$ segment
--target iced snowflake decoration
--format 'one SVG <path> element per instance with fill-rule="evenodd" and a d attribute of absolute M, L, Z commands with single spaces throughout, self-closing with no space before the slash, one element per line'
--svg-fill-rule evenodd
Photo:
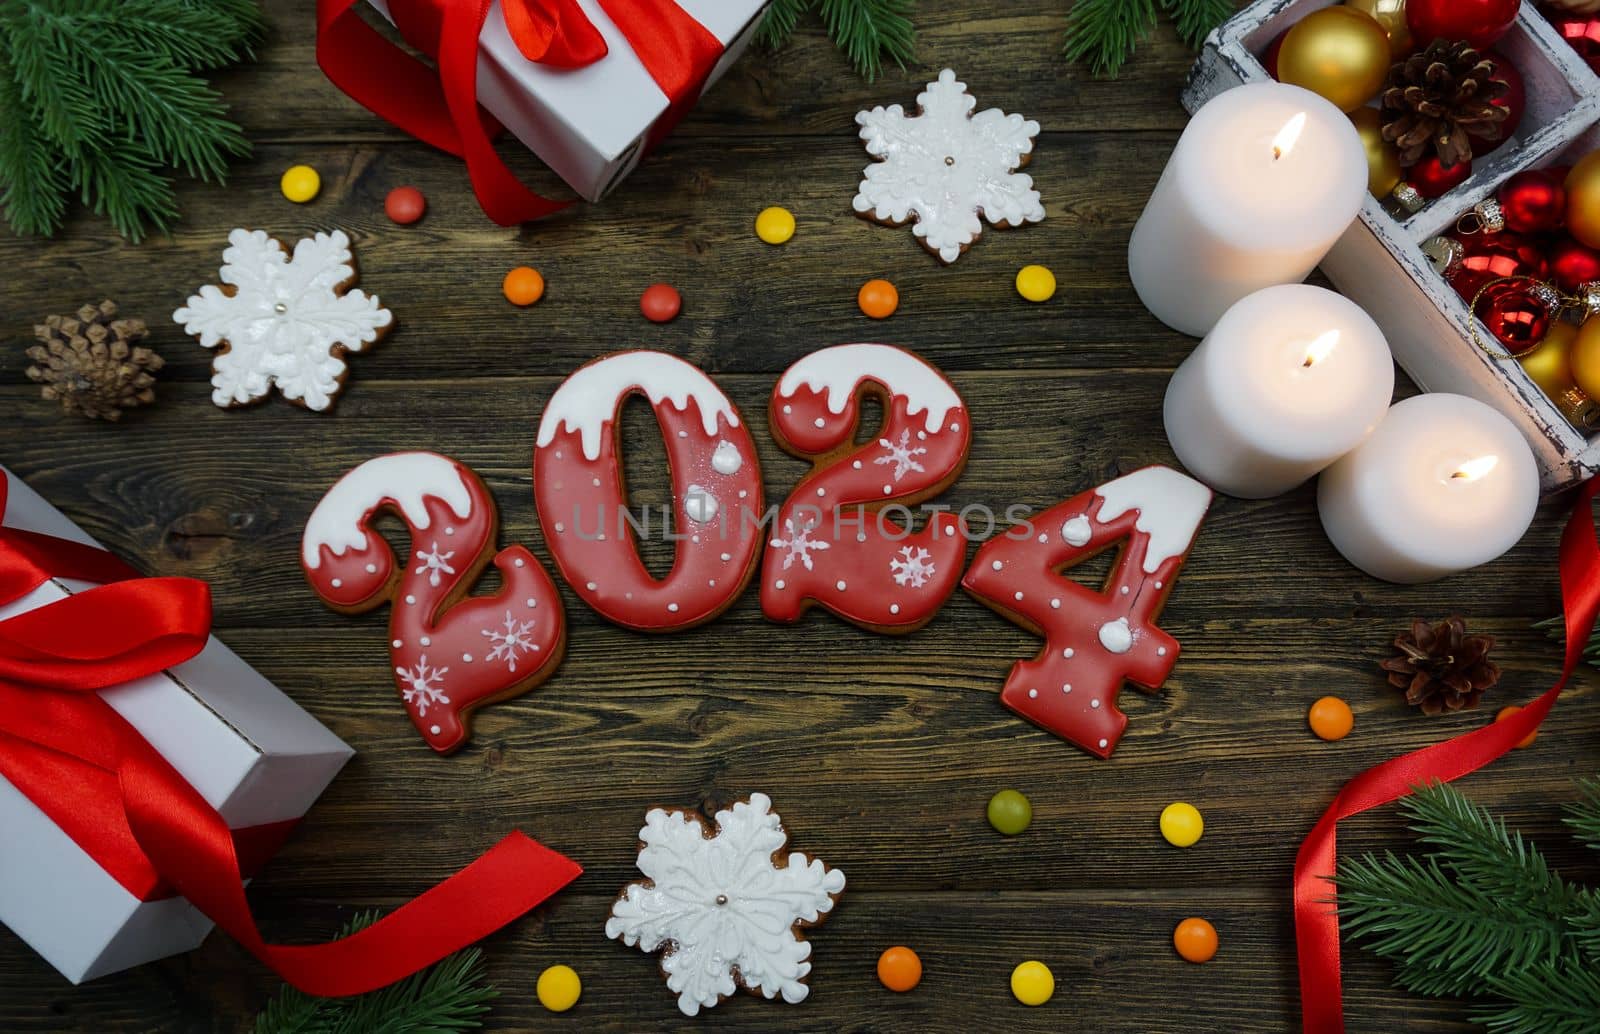
<path fill-rule="evenodd" d="M 979 215 L 1001 228 L 1042 221 L 1046 214 L 1030 176 L 1013 171 L 1027 162 L 1040 124 L 993 108 L 972 115 L 976 100 L 948 68 L 916 98 L 921 111 L 909 117 L 899 104 L 859 112 L 856 117 L 867 152 L 878 161 L 868 166 L 852 205 L 858 214 L 898 227 L 915 218 L 914 235 L 945 264 L 953 263 L 983 230 Z"/>
<path fill-rule="evenodd" d="M 393 319 L 377 298 L 358 290 L 343 290 L 356 279 L 349 239 L 341 230 L 299 240 L 290 259 L 279 242 L 263 231 L 232 230 L 219 277 L 224 286 L 205 285 L 173 317 L 206 348 L 220 348 L 213 361 L 213 403 L 225 407 L 261 400 L 275 384 L 284 397 L 315 411 L 327 410 L 340 390 L 346 371 L 343 353 L 358 352 L 376 340 Z"/>
<path fill-rule="evenodd" d="M 502 629 L 483 629 L 480 633 L 491 641 L 491 649 L 483 660 L 490 662 L 505 660 L 511 673 L 517 671 L 517 661 L 521 652 L 536 652 L 539 648 L 532 640 L 531 633 L 534 626 L 534 621 L 518 622 L 507 609 Z"/>
<path fill-rule="evenodd" d="M 447 562 L 454 557 L 454 551 L 440 552 L 437 542 L 433 541 L 427 551 L 418 550 L 415 554 L 416 558 L 420 562 L 413 573 L 420 574 L 427 573 L 431 587 L 438 587 L 441 582 L 441 574 L 456 574 L 455 569 Z"/>
<path fill-rule="evenodd" d="M 890 559 L 890 570 L 896 585 L 921 588 L 936 571 L 928 550 L 921 548 L 908 546 L 900 548 L 898 557 Z"/>
<path fill-rule="evenodd" d="M 443 690 L 443 677 L 449 668 L 430 666 L 424 653 L 414 668 L 395 668 L 396 673 L 401 683 L 401 691 L 404 702 L 412 707 L 419 717 L 425 717 L 429 707 L 435 704 L 449 704 L 450 700 Z"/>
<path fill-rule="evenodd" d="M 816 524 L 816 520 L 808 520 L 797 529 L 793 519 L 785 519 L 785 530 L 788 538 L 773 538 L 770 542 L 771 547 L 786 549 L 782 568 L 786 570 L 798 559 L 808 571 L 814 568 L 814 563 L 810 555 L 810 551 L 823 551 L 831 548 L 828 542 L 811 539 L 810 534 Z"/>
<path fill-rule="evenodd" d="M 796 851 L 780 863 L 777 855 L 788 839 L 767 795 L 757 793 L 716 814 L 717 835 L 708 838 L 703 820 L 680 811 L 650 810 L 639 834 L 642 845 L 636 865 L 648 880 L 628 885 L 605 924 L 606 935 L 649 953 L 665 945 L 661 966 L 682 1012 L 691 1017 L 734 993 L 737 983 L 770 999 L 780 995 L 791 1004 L 804 1000 L 810 990 L 803 981 L 810 971 L 811 944 L 800 937 L 796 926 L 814 924 L 831 909 L 845 885 L 844 874 Z"/>
<path fill-rule="evenodd" d="M 910 447 L 910 431 L 902 430 L 897 443 L 880 437 L 878 444 L 889 453 L 874 460 L 875 465 L 894 464 L 893 478 L 897 483 L 910 471 L 924 472 L 925 467 L 913 457 L 926 454 L 928 450 L 922 446 Z"/>

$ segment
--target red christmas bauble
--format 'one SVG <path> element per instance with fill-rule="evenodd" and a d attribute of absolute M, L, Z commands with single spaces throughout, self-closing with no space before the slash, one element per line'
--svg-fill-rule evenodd
<path fill-rule="evenodd" d="M 1596 73 L 1600 75 L 1600 16 L 1592 14 L 1582 14 L 1563 12 L 1552 7 L 1543 12 L 1556 29 L 1557 33 L 1569 43 Z"/>
<path fill-rule="evenodd" d="M 1423 197 L 1429 199 L 1438 198 L 1466 181 L 1471 175 L 1473 165 L 1469 162 L 1462 162 L 1446 169 L 1435 154 L 1429 154 L 1405 172 L 1406 181 Z"/>
<path fill-rule="evenodd" d="M 1505 95 L 1492 101 L 1493 105 L 1507 109 L 1508 117 L 1495 128 L 1497 136 L 1490 138 L 1468 135 L 1475 158 L 1494 151 L 1511 138 L 1519 127 L 1526 111 L 1526 87 L 1524 77 L 1512 62 L 1500 52 L 1491 50 L 1484 53 L 1483 58 L 1494 64 L 1493 78 L 1504 81 L 1509 88 Z"/>
<path fill-rule="evenodd" d="M 1473 311 L 1494 337 L 1514 355 L 1520 355 L 1533 349 L 1543 342 L 1550 328 L 1552 317 L 1550 309 L 1533 291 L 1533 284 L 1520 280 L 1491 284 L 1479 297 Z"/>
<path fill-rule="evenodd" d="M 1566 236 L 1548 247 L 1549 278 L 1562 290 L 1568 293 L 1576 293 L 1588 283 L 1600 282 L 1600 253 Z"/>
<path fill-rule="evenodd" d="M 1497 194 L 1507 229 L 1523 233 L 1543 233 L 1557 230 L 1565 224 L 1567 196 L 1563 180 L 1546 170 L 1533 169 L 1519 173 L 1504 183 Z"/>
<path fill-rule="evenodd" d="M 1408 0 L 1406 10 L 1408 24 L 1420 49 L 1439 38 L 1464 42 L 1481 51 L 1493 45 L 1507 33 L 1515 20 L 1521 5 L 1521 0 Z"/>
<path fill-rule="evenodd" d="M 1460 234 L 1453 236 L 1462 246 L 1464 253 L 1450 282 L 1457 291 L 1469 304 L 1485 286 L 1496 280 L 1509 277 L 1525 277 L 1543 281 L 1548 274 L 1548 263 L 1542 248 L 1536 241 L 1517 233 L 1508 231 L 1500 233 Z"/>

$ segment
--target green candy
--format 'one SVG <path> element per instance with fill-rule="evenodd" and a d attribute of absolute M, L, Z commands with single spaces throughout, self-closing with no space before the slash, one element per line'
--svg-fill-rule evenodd
<path fill-rule="evenodd" d="M 995 794 L 989 801 L 987 807 L 987 818 L 992 827 L 1002 835 L 1013 836 L 1020 834 L 1028 828 L 1032 819 L 1032 808 L 1029 799 L 1017 790 L 1007 789 Z"/>

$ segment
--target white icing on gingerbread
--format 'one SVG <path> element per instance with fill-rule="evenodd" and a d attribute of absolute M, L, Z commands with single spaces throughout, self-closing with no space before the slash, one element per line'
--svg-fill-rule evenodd
<path fill-rule="evenodd" d="M 1133 508 L 1141 511 L 1136 526 L 1149 537 L 1143 567 L 1145 574 L 1154 573 L 1163 563 L 1187 551 L 1210 505 L 1211 493 L 1204 485 L 1167 467 L 1151 466 L 1101 486 L 1094 491 L 1104 501 L 1095 517 L 1102 523 L 1110 523 Z"/>
<path fill-rule="evenodd" d="M 786 371 L 778 384 L 778 396 L 791 398 L 803 385 L 818 393 L 826 392 L 828 410 L 835 414 L 843 413 L 862 381 L 871 378 L 884 384 L 892 394 L 905 396 L 908 401 L 907 414 L 912 415 L 926 411 L 925 424 L 928 433 L 936 433 L 943 430 L 948 412 L 962 407 L 962 400 L 938 371 L 915 355 L 894 347 L 878 344 L 863 343 L 840 345 L 822 349 L 799 360 Z"/>
<path fill-rule="evenodd" d="M 736 474 L 742 465 L 742 458 L 738 449 L 732 442 L 725 440 L 720 440 L 717 445 L 711 460 L 712 467 L 719 473 L 726 475 Z"/>
<path fill-rule="evenodd" d="M 704 524 L 714 520 L 719 510 L 719 503 L 716 497 L 707 489 L 697 484 L 690 484 L 684 499 L 684 508 L 687 515 L 695 522 Z"/>
<path fill-rule="evenodd" d="M 647 881 L 628 884 L 605 923 L 605 935 L 650 953 L 665 946 L 661 967 L 684 1015 L 691 1017 L 734 993 L 739 983 L 769 999 L 779 997 L 793 1005 L 807 998 L 811 945 L 799 936 L 798 924 L 813 924 L 832 909 L 846 882 L 844 873 L 796 851 L 779 861 L 775 858 L 788 839 L 767 795 L 756 793 L 715 815 L 716 835 L 708 838 L 703 820 L 688 812 L 651 809 L 639 834 L 638 868 Z"/>
<path fill-rule="evenodd" d="M 1114 654 L 1124 654 L 1131 650 L 1133 643 L 1133 634 L 1126 616 L 1102 625 L 1098 632 L 1099 641 L 1104 648 Z"/>
<path fill-rule="evenodd" d="M 1064 541 L 1073 546 L 1081 546 L 1087 543 L 1092 536 L 1092 528 L 1087 518 L 1080 514 L 1068 520 L 1062 525 L 1061 534 Z"/>
<path fill-rule="evenodd" d="M 619 400 L 630 391 L 642 391 L 654 406 L 666 400 L 679 411 L 687 409 L 690 398 L 697 402 L 706 436 L 717 435 L 719 418 L 732 428 L 740 425 L 734 406 L 719 388 L 698 368 L 678 358 L 659 352 L 636 351 L 613 354 L 580 368 L 561 385 L 546 406 L 537 436 L 538 447 L 548 446 L 561 428 L 580 434 L 584 456 L 592 462 L 599 457 L 601 431 L 611 423 Z"/>
<path fill-rule="evenodd" d="M 315 571 L 321 564 L 320 548 L 325 546 L 337 557 L 352 548 L 364 551 L 369 542 L 363 523 L 365 517 L 386 499 L 394 502 L 410 525 L 425 531 L 431 524 L 423 499 L 430 496 L 442 499 L 458 517 L 465 519 L 471 515 L 471 494 L 454 462 L 436 453 L 408 452 L 381 456 L 360 465 L 344 477 L 321 499 L 307 523 L 302 542 L 302 560 L 306 567 Z"/>

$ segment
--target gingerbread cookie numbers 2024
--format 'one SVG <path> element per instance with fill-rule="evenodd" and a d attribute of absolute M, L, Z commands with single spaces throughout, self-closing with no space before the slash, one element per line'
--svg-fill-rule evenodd
<path fill-rule="evenodd" d="M 579 369 L 552 395 L 539 428 L 532 467 L 537 511 L 558 570 L 583 601 L 611 622 L 642 631 L 669 632 L 716 618 L 738 597 L 764 556 L 760 606 L 767 618 L 793 623 L 815 604 L 858 626 L 884 633 L 911 632 L 933 618 L 959 582 L 987 605 L 1046 639 L 1039 656 L 1014 665 L 1000 696 L 1005 706 L 1102 759 L 1112 754 L 1128 721 L 1116 704 L 1125 681 L 1154 692 L 1171 673 L 1180 645 L 1155 624 L 1209 508 L 1212 493 L 1199 482 L 1165 467 L 1145 468 L 1074 497 L 990 539 L 961 578 L 968 531 L 961 518 L 939 509 L 920 531 L 912 532 L 910 508 L 949 488 L 963 470 L 973 433 L 961 395 L 937 369 L 908 351 L 880 344 L 851 344 L 822 349 L 791 365 L 774 388 L 768 415 L 779 446 L 814 463 L 781 506 L 766 510 L 757 452 L 746 425 L 728 397 L 700 369 L 662 352 L 632 351 L 605 356 Z M 494 555 L 504 586 L 493 597 L 466 597 L 496 546 L 495 504 L 477 475 L 449 458 L 418 451 L 379 457 L 346 474 L 319 503 L 304 532 L 302 563 L 311 585 L 332 608 L 353 613 L 391 602 L 391 655 L 399 689 L 414 723 L 432 748 L 445 754 L 464 744 L 471 710 L 531 688 L 549 676 L 563 653 L 565 630 L 560 597 L 540 563 L 520 545 Z M 658 517 L 630 512 L 621 471 L 620 407 L 635 393 L 648 399 L 664 438 L 672 502 Z M 1064 570 L 1119 545 L 1121 554 L 1101 592 L 1066 578 Z M 649 530 L 674 543 L 674 564 L 665 578 L 653 578 L 639 557 L 638 538 Z M 372 522 L 385 509 L 401 517 L 411 534 L 410 556 L 400 567 Z M 881 402 L 884 417 L 876 433 L 856 443 L 862 400 L 870 395 Z"/>
<path fill-rule="evenodd" d="M 352 470 L 331 488 L 313 512 L 302 539 L 302 565 L 310 585 L 331 608 L 356 614 L 390 601 L 390 654 L 397 686 L 413 723 L 433 750 L 449 754 L 467 742 L 471 711 L 536 687 L 558 666 L 565 643 L 565 622 L 560 596 L 546 571 L 524 547 L 513 544 L 492 557 L 503 582 L 494 596 L 465 598 L 495 550 L 498 523 L 493 500 L 476 473 L 446 457 L 421 451 L 380 456 Z M 409 558 L 397 566 L 395 555 L 372 525 L 381 511 L 391 511 L 403 520 L 410 535 Z"/>

